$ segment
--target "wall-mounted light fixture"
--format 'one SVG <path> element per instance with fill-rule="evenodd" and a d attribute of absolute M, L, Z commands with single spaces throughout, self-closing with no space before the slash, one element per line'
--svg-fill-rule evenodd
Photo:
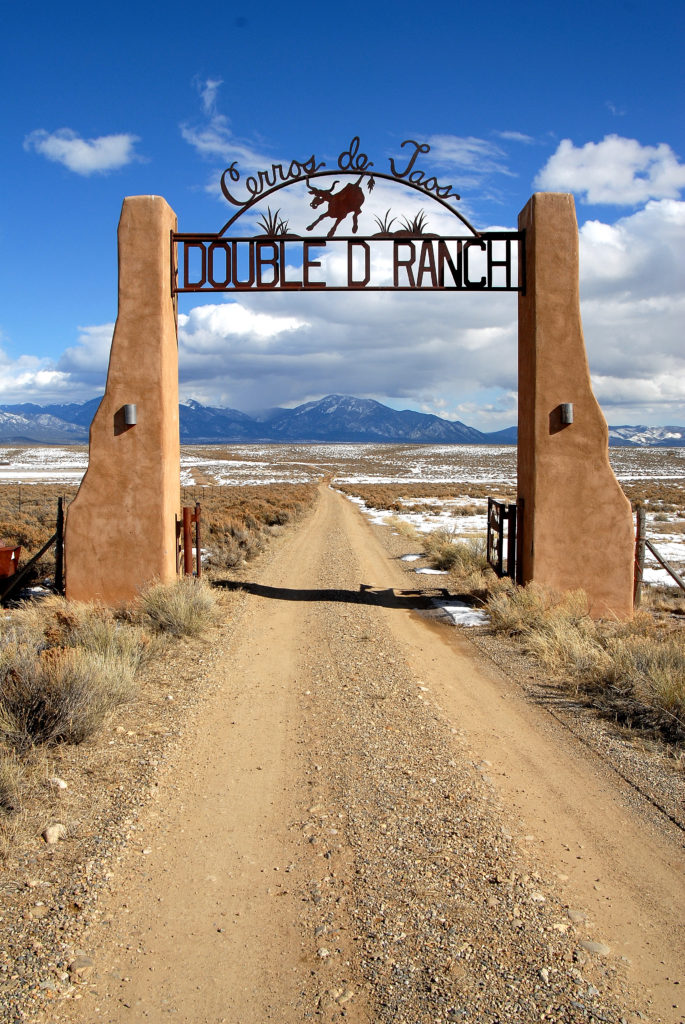
<path fill-rule="evenodd" d="M 574 419 L 574 411 L 572 403 L 561 403 L 559 407 L 560 413 L 560 421 L 562 425 L 569 425 L 573 423 Z"/>
<path fill-rule="evenodd" d="M 137 404 L 125 404 L 123 408 L 124 412 L 124 422 L 126 426 L 132 426 L 137 424 Z"/>

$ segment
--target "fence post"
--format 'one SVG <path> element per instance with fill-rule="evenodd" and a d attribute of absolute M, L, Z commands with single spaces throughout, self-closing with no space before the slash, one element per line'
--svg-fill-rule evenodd
<path fill-rule="evenodd" d="M 514 582 L 516 579 L 517 553 L 517 508 L 516 504 L 509 504 L 507 508 L 507 574 Z"/>
<path fill-rule="evenodd" d="M 646 515 L 644 507 L 640 506 L 636 512 L 636 531 L 635 554 L 634 587 L 634 607 L 640 607 L 644 571 L 646 528 Z"/>
<path fill-rule="evenodd" d="M 202 573 L 201 556 L 201 506 L 199 502 L 196 501 L 194 517 L 196 529 L 195 532 L 196 559 L 197 575 L 197 579 L 201 578 Z"/>
<path fill-rule="evenodd" d="M 63 552 L 64 528 L 64 518 L 63 497 L 58 497 L 58 503 L 56 531 L 55 572 L 55 588 L 59 594 L 64 592 Z"/>
<path fill-rule="evenodd" d="M 183 506 L 183 554 L 184 576 L 193 576 L 192 539 L 192 532 L 191 528 L 192 514 L 192 509 L 188 506 Z"/>

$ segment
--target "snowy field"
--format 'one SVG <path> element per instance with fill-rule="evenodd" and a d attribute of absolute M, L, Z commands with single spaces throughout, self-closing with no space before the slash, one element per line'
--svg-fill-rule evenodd
<path fill-rule="evenodd" d="M 338 484 L 415 485 L 425 483 L 454 483 L 486 486 L 495 495 L 516 490 L 516 449 L 509 446 L 387 445 L 361 444 L 311 444 L 183 446 L 181 458 L 181 485 L 187 488 L 257 485 L 275 483 L 305 483 L 328 477 L 334 487 Z M 617 477 L 626 488 L 637 487 L 644 491 L 647 511 L 647 534 L 664 557 L 680 571 L 685 573 L 685 448 L 625 449 L 610 449 L 610 459 Z M 87 446 L 34 447 L 17 445 L 0 448 L 0 485 L 78 484 L 88 466 Z M 468 485 L 459 499 L 415 498 L 405 499 L 412 511 L 391 513 L 366 509 L 360 499 L 355 499 L 374 522 L 385 524 L 394 513 L 422 531 L 444 528 L 463 538 L 484 534 L 487 502 L 483 497 L 468 496 Z M 646 573 L 647 581 L 676 585 L 648 553 Z M 677 497 L 668 504 L 650 494 L 652 485 L 671 489 Z M 464 505 L 474 514 L 463 515 Z M 401 486 L 397 498 L 402 503 Z"/>

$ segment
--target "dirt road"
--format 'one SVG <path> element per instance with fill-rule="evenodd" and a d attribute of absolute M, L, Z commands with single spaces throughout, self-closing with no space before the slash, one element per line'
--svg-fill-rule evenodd
<path fill-rule="evenodd" d="M 96 964 L 75 1000 L 62 1006 L 49 1021 L 176 1022 L 187 1024 L 293 1024 L 304 1020 L 371 1022 L 683 1021 L 683 845 L 652 821 L 599 759 L 495 670 L 477 662 L 466 640 L 421 616 L 406 573 L 351 504 L 323 486 L 317 509 L 244 584 L 248 596 L 228 654 L 216 667 L 219 685 L 184 739 L 179 758 L 160 778 L 160 796 L 142 818 L 101 906 L 86 952 Z"/>

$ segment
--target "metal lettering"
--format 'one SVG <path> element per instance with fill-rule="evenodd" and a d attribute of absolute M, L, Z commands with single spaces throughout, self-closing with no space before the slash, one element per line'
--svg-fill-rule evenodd
<path fill-rule="evenodd" d="M 368 243 L 364 241 L 347 241 L 348 288 L 362 288 L 369 284 L 370 277 L 370 247 Z M 361 247 L 364 259 L 364 275 L 362 280 L 354 280 L 353 275 L 353 259 L 355 247 Z"/>
<path fill-rule="evenodd" d="M 434 195 L 444 200 L 448 198 L 459 199 L 460 195 L 453 191 L 451 185 L 441 186 L 434 176 L 426 177 L 425 172 L 419 169 L 413 169 L 419 154 L 425 154 L 430 152 L 431 146 L 425 143 L 419 143 L 413 140 L 405 140 L 400 146 L 410 145 L 415 147 L 407 165 L 404 170 L 398 170 L 393 159 L 389 158 L 392 175 L 400 181 L 405 178 L 410 183 L 430 195 Z"/>
<path fill-rule="evenodd" d="M 416 148 L 404 171 L 397 170 L 393 158 L 389 158 L 390 165 L 392 174 L 399 179 L 407 176 L 412 169 L 419 153 L 428 153 L 430 150 L 430 145 L 423 143 L 418 143 L 413 140 L 406 140 L 401 143 L 401 149 L 406 145 L 411 145 Z"/>
<path fill-rule="evenodd" d="M 172 249 L 178 253 L 178 269 L 171 263 L 171 285 L 173 293 L 194 292 L 342 290 L 409 291 L 523 291 L 523 232 L 490 232 L 479 238 L 383 235 L 358 238 L 353 235 L 309 239 L 292 235 L 225 239 L 216 235 L 172 234 Z M 335 251 L 335 246 L 345 247 L 346 275 L 342 280 L 326 279 L 339 264 L 323 260 L 321 255 Z M 392 277 L 386 278 L 387 260 L 392 261 Z M 521 279 L 516 281 L 516 259 Z"/>
<path fill-rule="evenodd" d="M 318 162 L 314 154 L 304 161 L 292 160 L 284 173 L 282 164 L 273 163 L 270 170 L 260 170 L 256 176 L 252 175 L 245 179 L 245 187 L 249 194 L 248 198 L 239 199 L 230 192 L 227 182 L 227 178 L 234 182 L 240 181 L 240 173 L 237 169 L 235 160 L 223 173 L 221 179 L 221 190 L 226 199 L 235 206 L 246 206 L 252 204 L 264 193 L 276 187 L 278 178 L 283 183 L 301 181 L 322 169 L 325 165 L 325 161 Z"/>
<path fill-rule="evenodd" d="M 360 139 L 356 135 L 351 141 L 349 149 L 341 153 L 338 158 L 338 166 L 340 170 L 351 171 L 362 171 L 374 165 L 365 153 L 359 153 Z"/>
<path fill-rule="evenodd" d="M 447 244 L 444 240 L 439 240 L 438 245 L 438 283 L 440 288 L 445 287 L 445 265 L 447 263 L 455 285 L 458 289 L 462 287 L 462 272 L 463 268 L 462 249 L 462 241 L 456 241 L 456 268 L 450 255 Z"/>
<path fill-rule="evenodd" d="M 432 241 L 425 241 L 422 243 L 417 281 L 419 289 L 423 284 L 423 278 L 425 274 L 429 274 L 432 287 L 437 289 L 438 285 Z"/>
<path fill-rule="evenodd" d="M 186 242 L 184 246 L 184 251 L 183 270 L 185 287 L 191 289 L 200 289 L 207 281 L 206 252 L 204 245 L 200 242 Z M 189 276 L 189 257 L 191 249 L 199 249 L 201 253 L 201 274 L 199 281 L 190 281 Z"/>
<path fill-rule="evenodd" d="M 252 240 L 248 242 L 248 260 L 249 276 L 246 281 L 239 281 L 238 276 L 238 243 L 236 239 L 231 242 L 232 254 L 233 276 L 233 284 L 236 289 L 244 289 L 253 287 L 255 280 L 255 256 L 254 252 L 255 244 Z"/>
<path fill-rule="evenodd" d="M 209 246 L 208 255 L 208 280 L 214 289 L 220 290 L 227 287 L 231 280 L 231 262 L 230 251 L 226 242 L 214 242 Z M 224 276 L 223 280 L 216 280 L 214 260 L 216 251 L 222 251 L 224 255 Z"/>
<path fill-rule="evenodd" d="M 256 270 L 257 288 L 275 288 L 279 281 L 278 258 L 278 250 L 275 242 L 268 242 L 258 241 L 256 244 Z M 264 267 L 270 267 L 273 271 L 273 277 L 271 281 L 265 281 L 262 275 Z M 263 251 L 271 249 L 270 257 L 265 255 Z"/>
<path fill-rule="evenodd" d="M 318 260 L 310 260 L 310 249 L 315 248 L 324 248 L 326 245 L 325 241 L 320 243 L 305 241 L 303 244 L 303 265 L 302 269 L 303 277 L 303 284 L 305 288 L 326 288 L 326 282 L 316 282 L 310 281 L 309 274 L 311 268 L 320 268 L 322 263 Z"/>
<path fill-rule="evenodd" d="M 413 273 L 412 266 L 416 258 L 416 250 L 413 242 L 409 241 L 395 241 L 393 245 L 393 283 L 395 288 L 400 287 L 399 282 L 399 267 L 405 268 L 410 288 L 415 288 L 416 284 Z M 408 259 L 404 260 L 399 258 L 399 251 L 401 247 L 405 247 L 409 249 L 410 255 Z"/>
<path fill-rule="evenodd" d="M 283 289 L 300 289 L 302 285 L 302 280 L 288 281 L 285 275 L 287 264 L 285 249 L 286 242 L 280 240 L 279 245 L 279 259 L 280 263 L 279 286 Z"/>
<path fill-rule="evenodd" d="M 493 248 L 495 243 L 490 239 L 488 243 L 487 255 L 488 287 L 492 289 L 494 276 L 493 271 L 494 267 L 500 267 L 505 269 L 505 287 L 509 288 L 511 284 L 511 273 L 512 269 L 511 264 L 511 245 L 510 240 L 504 240 L 505 250 L 505 260 L 495 260 L 493 257 Z"/>
<path fill-rule="evenodd" d="M 467 288 L 474 289 L 486 288 L 486 277 L 484 276 L 478 281 L 472 281 L 469 277 L 469 251 L 472 246 L 478 247 L 481 251 L 486 251 L 487 246 L 485 241 L 481 239 L 469 239 L 463 247 L 464 283 Z"/>

